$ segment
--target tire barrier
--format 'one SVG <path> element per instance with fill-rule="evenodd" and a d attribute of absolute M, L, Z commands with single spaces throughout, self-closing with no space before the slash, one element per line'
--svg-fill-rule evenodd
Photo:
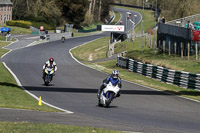
<path fill-rule="evenodd" d="M 139 62 L 135 60 L 124 57 L 118 57 L 117 60 L 117 66 L 123 68 L 129 69 L 129 71 L 133 72 L 138 73 L 147 77 L 153 78 L 166 83 L 172 84 L 185 88 L 191 89 L 195 89 L 200 90 L 200 74 L 191 73 L 182 71 L 178 71 L 158 66 L 156 66 L 149 64 L 145 64 L 141 62 Z"/>

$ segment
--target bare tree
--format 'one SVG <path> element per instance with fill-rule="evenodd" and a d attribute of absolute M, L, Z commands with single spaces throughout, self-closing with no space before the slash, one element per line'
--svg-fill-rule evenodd
<path fill-rule="evenodd" d="M 93 0 L 93 7 L 92 12 L 94 15 L 95 10 L 96 0 Z"/>
<path fill-rule="evenodd" d="M 98 19 L 100 22 L 101 18 L 101 12 L 102 0 L 99 0 L 99 12 L 98 16 L 99 14 Z"/>

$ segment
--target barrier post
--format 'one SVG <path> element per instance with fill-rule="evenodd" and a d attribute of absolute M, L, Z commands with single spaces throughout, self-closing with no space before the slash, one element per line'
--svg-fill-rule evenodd
<path fill-rule="evenodd" d="M 196 56 L 196 60 L 198 60 L 198 52 L 197 45 L 197 41 L 195 45 Z"/>
<path fill-rule="evenodd" d="M 159 50 L 159 54 L 161 50 L 160 51 L 161 47 L 161 44 L 160 46 L 161 42 L 160 39 L 158 43 L 159 47 L 158 45 Z"/>
<path fill-rule="evenodd" d="M 174 44 L 174 48 L 175 58 L 176 56 L 176 41 Z"/>
<path fill-rule="evenodd" d="M 171 51 L 170 44 L 170 40 L 168 46 L 169 44 L 169 51 L 168 49 L 169 55 L 169 57 L 171 52 L 170 49 Z"/>
<path fill-rule="evenodd" d="M 188 61 L 190 57 L 190 44 L 188 42 Z"/>
<path fill-rule="evenodd" d="M 163 54 L 165 54 L 165 40 L 163 40 Z"/>
<path fill-rule="evenodd" d="M 183 58 L 183 43 L 181 41 L 181 58 Z"/>

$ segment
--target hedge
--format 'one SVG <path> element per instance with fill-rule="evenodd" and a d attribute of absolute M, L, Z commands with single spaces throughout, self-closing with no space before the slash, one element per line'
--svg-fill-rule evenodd
<path fill-rule="evenodd" d="M 15 26 L 25 28 L 31 28 L 29 27 L 33 24 L 32 23 L 28 21 L 18 20 L 10 20 L 12 21 L 8 21 L 5 23 L 9 26 Z"/>

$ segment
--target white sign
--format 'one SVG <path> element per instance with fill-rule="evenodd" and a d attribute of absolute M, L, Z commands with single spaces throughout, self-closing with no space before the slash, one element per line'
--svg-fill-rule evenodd
<path fill-rule="evenodd" d="M 124 32 L 124 25 L 102 25 L 101 30 L 104 31 L 113 31 Z"/>

